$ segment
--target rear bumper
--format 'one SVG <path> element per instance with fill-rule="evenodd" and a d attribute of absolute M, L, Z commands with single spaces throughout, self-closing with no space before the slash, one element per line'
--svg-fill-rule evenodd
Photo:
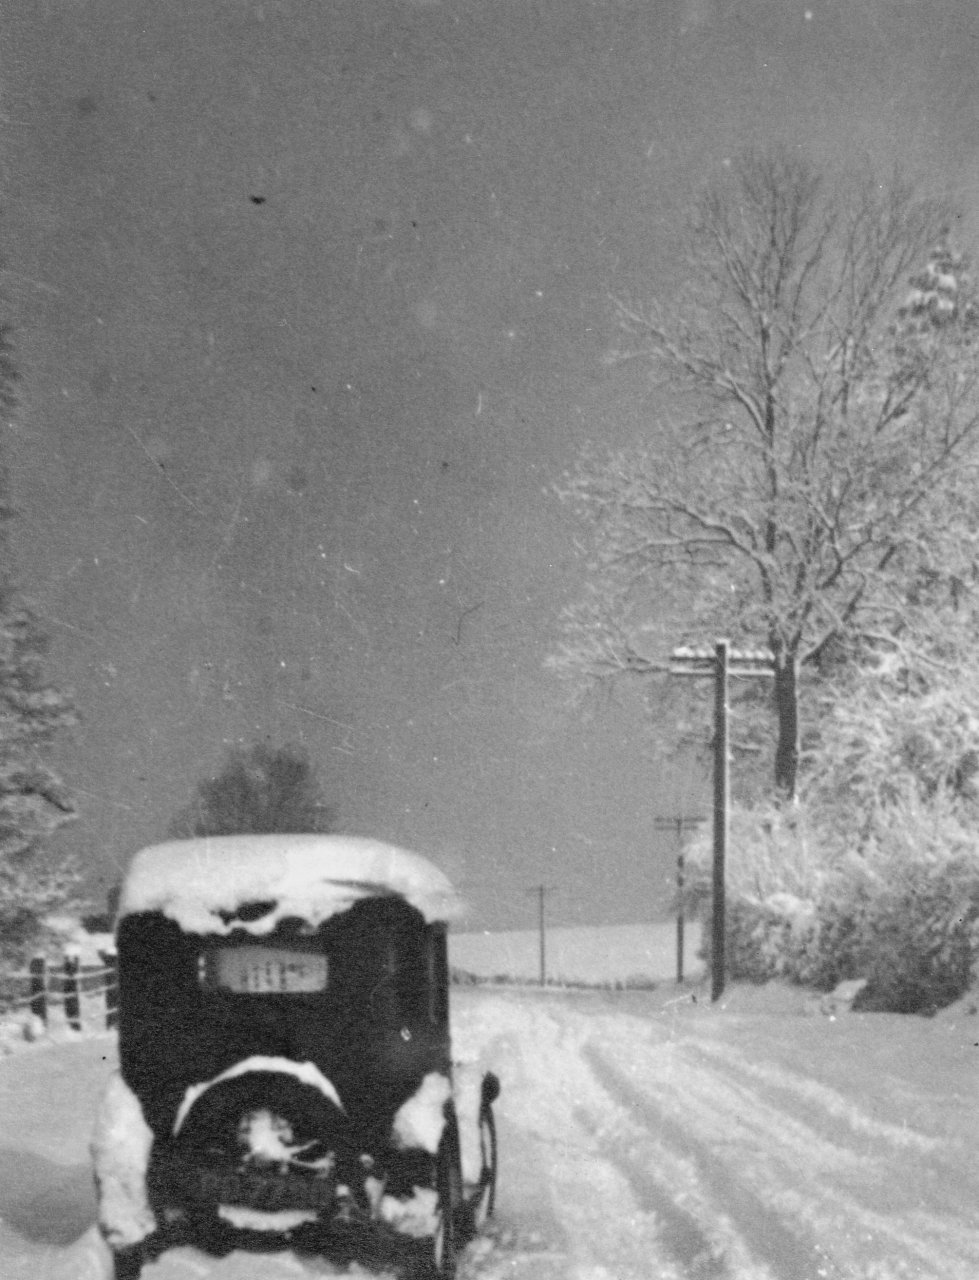
<path fill-rule="evenodd" d="M 435 1230 L 434 1166 L 426 1152 L 396 1153 L 381 1177 L 375 1172 L 369 1159 L 355 1169 L 307 1172 L 293 1168 L 239 1168 L 217 1159 L 208 1164 L 179 1150 L 165 1149 L 152 1153 L 147 1180 L 150 1201 L 158 1222 L 252 1222 L 260 1232 L 276 1233 L 276 1220 L 297 1222 L 295 1230 L 325 1232 L 371 1229 L 403 1236 L 423 1236 Z M 279 1234 L 295 1234 L 291 1226 Z"/>

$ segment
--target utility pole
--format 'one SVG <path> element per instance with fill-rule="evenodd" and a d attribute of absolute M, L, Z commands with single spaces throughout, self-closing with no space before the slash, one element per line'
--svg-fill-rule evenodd
<path fill-rule="evenodd" d="M 677 860 L 677 908 L 676 931 L 676 983 L 682 984 L 684 976 L 685 922 L 684 899 L 685 872 L 683 839 L 686 831 L 691 830 L 703 823 L 706 819 L 702 817 L 689 817 L 682 815 L 654 819 L 654 826 L 660 830 L 673 830 L 676 834 Z"/>
<path fill-rule="evenodd" d="M 711 999 L 716 1002 L 723 993 L 725 982 L 725 871 L 727 840 L 729 773 L 728 688 L 729 676 L 774 676 L 773 654 L 766 650 L 731 651 L 727 640 L 718 640 L 713 650 L 685 648 L 676 649 L 671 656 L 670 671 L 673 675 L 714 679 L 714 758 L 713 777 L 714 809 L 712 887 L 712 976 Z"/>
<path fill-rule="evenodd" d="M 541 986 L 546 986 L 546 941 L 545 918 L 545 894 L 555 887 L 541 884 L 527 891 L 536 894 L 538 898 L 539 948 L 539 982 Z"/>

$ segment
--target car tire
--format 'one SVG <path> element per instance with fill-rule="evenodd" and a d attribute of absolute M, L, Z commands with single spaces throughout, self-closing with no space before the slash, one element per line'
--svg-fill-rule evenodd
<path fill-rule="evenodd" d="M 463 1200 L 461 1164 L 458 1127 L 454 1109 L 450 1103 L 447 1109 L 446 1122 L 436 1158 L 436 1180 L 438 1223 L 432 1242 L 432 1259 L 435 1276 L 440 1280 L 455 1280 L 457 1266 L 457 1255 L 461 1242 L 459 1236 L 459 1215 Z"/>
<path fill-rule="evenodd" d="M 491 1106 L 485 1106 L 480 1113 L 479 1129 L 481 1156 L 480 1188 L 474 1214 L 474 1224 L 476 1231 L 481 1230 L 492 1216 L 495 1210 L 497 1179 L 497 1138 L 495 1120 Z"/>
<path fill-rule="evenodd" d="M 112 1250 L 113 1280 L 140 1280 L 143 1265 L 145 1258 L 145 1249 L 141 1243 L 118 1250 Z"/>
<path fill-rule="evenodd" d="M 351 1144 L 347 1116 L 317 1090 L 285 1073 L 256 1071 L 223 1081 L 204 1092 L 189 1110 L 176 1137 L 171 1140 L 171 1150 L 192 1161 L 237 1154 L 239 1122 L 252 1110 L 265 1110 L 289 1125 L 296 1145 L 316 1143 L 335 1154 L 337 1179 L 349 1183 L 356 1196 L 361 1190 L 357 1175 L 362 1173 Z M 158 1209 L 175 1208 L 186 1215 L 185 1233 L 191 1241 L 218 1257 L 233 1248 L 237 1233 L 218 1216 L 218 1203 L 188 1199 L 170 1173 L 159 1180 Z"/>

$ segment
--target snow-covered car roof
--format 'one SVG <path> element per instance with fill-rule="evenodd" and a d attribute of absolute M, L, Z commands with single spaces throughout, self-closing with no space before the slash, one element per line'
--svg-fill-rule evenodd
<path fill-rule="evenodd" d="M 419 910 L 427 922 L 453 920 L 461 914 L 464 906 L 445 875 L 422 856 L 383 842 L 359 836 L 298 835 L 237 835 L 172 841 L 145 848 L 134 857 L 123 886 L 119 916 L 158 910 L 179 924 L 186 933 L 225 934 L 238 927 L 256 935 L 269 934 L 284 917 L 297 917 L 315 926 L 365 897 L 397 895 Z M 254 922 L 231 919 L 245 903 L 275 902 L 273 909 Z"/>

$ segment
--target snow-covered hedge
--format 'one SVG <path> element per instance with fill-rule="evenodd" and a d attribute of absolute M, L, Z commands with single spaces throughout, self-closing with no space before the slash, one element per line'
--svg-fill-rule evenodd
<path fill-rule="evenodd" d="M 856 1004 L 857 1008 L 899 1012 L 932 1012 L 960 998 L 972 985 L 975 962 L 979 954 L 979 870 L 975 858 L 952 857 L 890 867 L 891 875 L 880 876 L 878 869 L 852 865 L 840 883 L 841 892 L 821 905 L 816 982 L 827 990 L 845 978 L 866 977 L 867 983 Z"/>
<path fill-rule="evenodd" d="M 814 982 L 814 959 L 819 931 L 814 905 L 786 894 L 777 894 L 761 902 L 736 896 L 727 903 L 725 959 L 730 976 L 737 980 L 761 983 L 777 978 L 803 983 Z M 704 943 L 708 951 L 711 945 L 709 935 Z"/>
<path fill-rule="evenodd" d="M 874 837 L 857 850 L 847 849 L 829 833 L 808 823 L 803 809 L 784 814 L 739 809 L 733 817 L 727 869 L 726 950 L 727 974 L 733 980 L 760 982 L 783 979 L 831 991 L 841 980 L 867 979 L 854 1008 L 898 1012 L 930 1012 L 955 1001 L 972 986 L 979 968 L 979 840 L 962 823 L 952 807 L 896 804 L 874 824 Z M 709 918 L 710 851 L 702 844 L 692 852 L 691 894 Z M 704 946 L 710 948 L 710 929 L 704 929 Z"/>

